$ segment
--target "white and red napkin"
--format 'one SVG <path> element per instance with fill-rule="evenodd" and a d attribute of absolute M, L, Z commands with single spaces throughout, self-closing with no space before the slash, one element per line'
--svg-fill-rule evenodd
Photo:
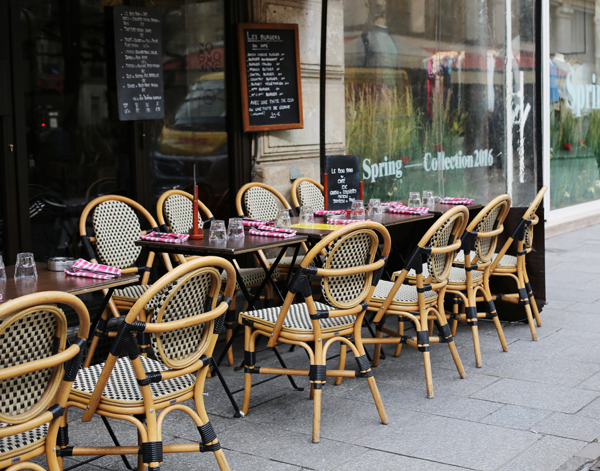
<path fill-rule="evenodd" d="M 429 210 L 427 207 L 412 207 L 401 205 L 396 206 L 390 206 L 389 211 L 390 213 L 403 214 L 425 215 L 428 214 Z"/>
<path fill-rule="evenodd" d="M 270 226 L 274 225 L 273 224 L 272 222 L 268 221 L 259 220 L 250 218 L 244 218 L 243 221 L 243 225 L 249 227 Z"/>
<path fill-rule="evenodd" d="M 74 264 L 71 268 L 65 268 L 65 274 L 72 276 L 86 277 L 100 279 L 112 279 L 121 276 L 121 270 L 117 268 L 105 265 L 90 262 L 80 258 Z"/>
<path fill-rule="evenodd" d="M 348 212 L 345 210 L 316 210 L 312 213 L 317 216 L 332 215 L 338 215 L 345 214 Z"/>
<path fill-rule="evenodd" d="M 329 224 L 338 225 L 345 225 L 355 223 L 370 221 L 370 219 L 363 220 L 351 219 L 337 219 L 333 218 L 335 219 L 329 219 L 327 223 Z"/>
<path fill-rule="evenodd" d="M 163 242 L 178 244 L 185 242 L 189 239 L 189 235 L 187 234 L 170 233 L 166 232 L 160 232 L 152 231 L 152 232 L 145 234 L 140 235 L 140 239 L 145 240 Z"/>
<path fill-rule="evenodd" d="M 469 205 L 473 204 L 474 200 L 472 199 L 464 198 L 460 198 L 444 197 L 440 202 L 440 204 L 457 205 Z"/>
<path fill-rule="evenodd" d="M 273 227 L 273 226 L 262 225 L 257 228 L 252 227 L 248 230 L 249 234 L 257 236 L 270 237 L 287 238 L 291 238 L 296 236 L 296 231 L 294 230 L 282 228 Z"/>

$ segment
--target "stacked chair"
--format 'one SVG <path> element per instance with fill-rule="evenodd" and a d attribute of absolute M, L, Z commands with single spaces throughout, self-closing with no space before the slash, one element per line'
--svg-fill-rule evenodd
<path fill-rule="evenodd" d="M 302 206 L 308 206 L 315 210 L 325 210 L 324 186 L 319 183 L 307 177 L 302 177 L 293 182 L 291 190 L 292 201 L 297 212 L 299 213 Z"/>
<path fill-rule="evenodd" d="M 49 467 L 55 471 L 63 468 L 58 465 L 55 450 L 64 443 L 64 430 L 59 427 L 67 402 L 70 389 L 82 361 L 83 352 L 90 325 L 89 314 L 83 302 L 73 295 L 60 292 L 45 292 L 23 296 L 0 305 L 0 468 L 10 471 L 24 469 L 43 471 L 43 467 L 26 461 L 46 453 Z M 58 302 L 74 310 L 79 322 L 77 340 L 67 347 L 67 319 L 63 311 L 58 307 Z"/>
<path fill-rule="evenodd" d="M 164 453 L 201 452 L 213 452 L 221 471 L 229 469 L 220 444 L 206 413 L 203 400 L 204 385 L 213 351 L 235 288 L 235 272 L 232 264 L 219 257 L 201 257 L 180 265 L 159 279 L 141 295 L 124 319 L 109 355 L 105 363 L 84 368 L 78 372 L 69 399 L 68 407 L 77 407 L 84 410 L 83 422 L 89 422 L 95 414 L 126 421 L 135 425 L 137 429 L 135 445 L 111 447 L 68 447 L 64 442 L 57 452 L 58 456 L 77 455 L 138 454 L 138 469 L 159 470 Z M 182 411 L 190 416 L 199 430 L 200 443 L 166 444 L 162 442 L 161 431 L 166 415 L 175 410 Z M 141 356 L 135 337 L 143 333 L 150 335 L 155 359 Z M 227 279 L 222 300 L 218 302 L 222 281 L 221 270 L 227 271 Z M 181 402 L 193 399 L 196 411 Z M 143 311 L 148 311 L 147 322 L 139 320 Z M 60 419 L 62 428 L 66 425 L 67 412 Z"/>

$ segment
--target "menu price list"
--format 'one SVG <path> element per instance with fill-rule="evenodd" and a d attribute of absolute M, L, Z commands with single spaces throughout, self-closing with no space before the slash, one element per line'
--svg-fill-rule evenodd
<path fill-rule="evenodd" d="M 298 78 L 298 64 L 296 50 L 296 29 L 243 29 L 244 53 L 246 77 L 248 113 L 249 126 L 277 126 L 289 124 L 296 125 L 302 122 L 300 114 L 301 110 L 299 103 L 300 97 Z"/>
<path fill-rule="evenodd" d="M 116 76 L 119 116 L 120 120 L 132 120 L 159 119 L 164 117 L 164 93 L 162 63 L 162 26 L 160 18 L 156 10 L 139 7 L 115 6 L 113 10 L 115 47 Z"/>

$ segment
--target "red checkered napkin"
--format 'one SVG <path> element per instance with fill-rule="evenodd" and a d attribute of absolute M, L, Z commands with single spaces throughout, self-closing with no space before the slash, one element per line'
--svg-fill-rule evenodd
<path fill-rule="evenodd" d="M 85 270 L 98 273 L 109 274 L 115 276 L 121 276 L 121 270 L 115 267 L 90 262 L 80 258 L 73 264 L 73 268 Z"/>
<path fill-rule="evenodd" d="M 257 228 L 251 227 L 248 232 L 252 235 L 266 237 L 290 238 L 296 237 L 296 231 L 288 230 L 286 228 L 285 232 L 276 231 L 274 230 L 280 228 L 276 228 L 267 226 L 269 230 L 262 230 Z"/>
<path fill-rule="evenodd" d="M 273 224 L 272 222 L 268 221 L 259 220 L 250 218 L 244 218 L 243 221 L 243 225 L 249 227 L 270 226 L 274 225 Z"/>
<path fill-rule="evenodd" d="M 391 206 L 395 207 L 399 206 L 403 206 L 403 203 L 400 201 L 394 201 L 390 202 L 381 202 L 381 205 L 384 206 Z"/>
<path fill-rule="evenodd" d="M 355 223 L 370 221 L 370 219 L 363 220 L 351 219 L 337 219 L 333 218 L 335 219 L 329 219 L 327 223 L 329 224 L 338 225 L 346 225 L 350 224 Z"/>
<path fill-rule="evenodd" d="M 99 273 L 71 268 L 66 268 L 64 271 L 66 275 L 81 277 L 85 277 L 99 279 L 113 279 L 117 277 L 117 275 Z"/>
<path fill-rule="evenodd" d="M 296 235 L 297 231 L 290 229 L 272 226 L 266 225 L 262 225 L 257 228 L 258 229 L 264 231 L 269 231 L 278 232 Z"/>
<path fill-rule="evenodd" d="M 468 205 L 473 204 L 474 200 L 473 199 L 463 198 L 458 198 L 444 197 L 440 202 L 440 204 L 459 205 Z"/>
<path fill-rule="evenodd" d="M 172 233 L 158 232 L 152 231 L 151 233 L 145 234 L 140 235 L 140 239 L 153 241 L 164 242 L 170 243 L 179 244 L 188 240 L 190 235 L 186 234 L 182 234 Z"/>
<path fill-rule="evenodd" d="M 426 215 L 429 211 L 428 207 L 411 207 L 400 205 L 402 206 L 390 207 L 389 210 L 390 213 L 403 214 Z"/>
<path fill-rule="evenodd" d="M 314 215 L 318 216 L 331 215 L 338 215 L 345 214 L 348 212 L 345 210 L 316 210 L 315 212 L 314 210 Z"/>

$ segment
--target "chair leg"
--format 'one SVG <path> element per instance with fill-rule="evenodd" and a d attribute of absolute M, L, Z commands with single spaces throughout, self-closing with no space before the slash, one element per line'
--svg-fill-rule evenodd
<path fill-rule="evenodd" d="M 439 312 L 435 311 L 436 316 L 439 324 L 440 342 L 443 337 L 445 342 L 447 343 L 454 361 L 456 367 L 460 377 L 465 379 L 466 373 L 456 347 L 453 336 L 451 334 L 451 330 L 449 325 L 444 314 L 440 314 Z"/>
<path fill-rule="evenodd" d="M 347 355 L 347 347 L 344 343 L 340 343 L 340 352 L 338 369 L 341 370 L 345 370 L 346 359 Z M 343 377 L 339 376 L 341 377 L 336 377 L 334 385 L 341 385 L 342 383 Z"/>
<path fill-rule="evenodd" d="M 89 333 L 93 336 L 89 346 L 87 354 L 83 364 L 83 368 L 86 368 L 90 366 L 93 357 L 99 341 L 101 335 L 104 334 L 106 327 L 105 327 L 109 317 L 110 311 L 108 305 L 103 312 L 101 318 L 96 327 L 96 331 L 93 333 Z M 112 299 L 109 303 L 112 303 Z"/>
<path fill-rule="evenodd" d="M 249 358 L 254 358 L 255 346 L 254 338 L 252 335 L 252 328 L 246 325 L 245 327 L 245 367 L 251 370 L 254 369 L 254 365 L 253 360 L 251 365 L 246 363 L 250 363 Z M 248 372 L 245 372 L 244 377 L 244 396 L 243 400 L 242 411 L 244 415 L 248 414 L 251 393 L 252 379 L 252 374 Z"/>
<path fill-rule="evenodd" d="M 374 346 L 374 352 L 373 356 L 372 365 L 374 367 L 378 367 L 379 363 L 381 352 L 382 345 L 379 343 L 375 343 Z M 383 320 L 377 324 L 376 327 L 376 331 L 375 338 L 382 338 L 383 334 L 381 329 L 385 323 Z"/>
<path fill-rule="evenodd" d="M 398 332 L 400 336 L 404 336 L 404 328 L 405 330 L 404 322 L 402 318 L 399 318 L 398 328 Z M 401 353 L 403 344 L 400 341 L 396 346 L 394 354 L 394 357 L 399 357 Z"/>
<path fill-rule="evenodd" d="M 541 320 L 537 306 L 529 280 L 527 272 L 525 266 L 523 266 L 522 275 L 524 283 L 524 287 L 530 304 L 525 308 L 529 307 L 532 311 L 533 316 L 538 327 L 542 326 Z M 529 322 L 532 335 L 532 340 L 537 340 L 537 335 L 535 327 L 532 321 Z M 529 319 L 529 312 L 528 314 L 528 321 Z"/>
<path fill-rule="evenodd" d="M 310 388 L 313 395 L 313 431 L 312 440 L 314 444 L 320 442 L 320 434 L 321 412 L 321 395 L 322 389 L 318 388 Z M 310 386 L 313 386 L 312 382 Z"/>
<path fill-rule="evenodd" d="M 235 291 L 229 308 L 226 314 L 225 320 L 226 334 L 226 345 L 231 338 L 233 334 L 233 328 L 235 321 L 235 302 L 237 291 Z M 234 363 L 232 345 L 228 350 L 226 355 L 227 361 L 228 366 L 233 366 Z"/>
<path fill-rule="evenodd" d="M 430 351 L 424 351 L 423 354 L 424 365 L 426 384 L 427 398 L 433 398 L 434 396 L 431 364 L 430 355 Z"/>

